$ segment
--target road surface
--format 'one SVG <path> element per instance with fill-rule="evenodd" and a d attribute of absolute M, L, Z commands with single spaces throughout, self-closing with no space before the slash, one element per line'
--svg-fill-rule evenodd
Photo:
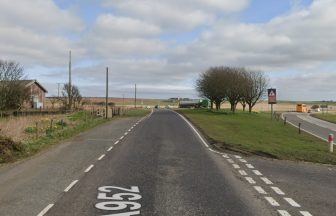
<path fill-rule="evenodd" d="M 276 171 L 279 165 L 260 159 L 246 158 L 239 155 L 219 152 L 210 148 L 201 136 L 185 119 L 175 112 L 167 110 L 160 110 L 142 119 L 133 119 L 119 120 L 95 129 L 32 159 L 0 169 L 0 215 L 10 216 L 15 215 L 51 215 L 114 215 L 118 216 L 137 215 L 188 215 L 218 215 L 222 216 L 249 215 L 265 216 L 280 215 L 284 216 L 293 215 L 309 216 L 315 212 L 320 213 L 320 206 L 311 205 L 307 206 L 299 191 L 279 181 Z M 331 206 L 327 213 L 334 210 Z"/>
<path fill-rule="evenodd" d="M 336 124 L 335 124 L 328 122 L 312 117 L 308 114 L 304 113 L 284 113 L 282 117 L 286 117 L 288 122 L 289 122 L 295 126 L 298 127 L 299 123 L 301 123 L 301 128 L 307 132 L 317 137 L 326 141 L 328 140 L 328 138 L 329 134 L 333 134 L 336 135 Z"/>

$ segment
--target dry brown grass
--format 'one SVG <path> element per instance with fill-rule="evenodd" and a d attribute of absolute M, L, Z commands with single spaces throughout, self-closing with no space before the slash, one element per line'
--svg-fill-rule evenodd
<path fill-rule="evenodd" d="M 62 119 L 66 119 L 64 115 L 45 115 L 43 116 L 30 116 L 16 117 L 12 117 L 1 119 L 0 120 L 0 135 L 10 137 L 15 141 L 22 141 L 30 138 L 37 135 L 33 134 L 31 134 L 24 131 L 28 127 L 36 127 L 36 123 L 38 123 L 39 131 L 41 131 L 50 125 L 51 118 L 55 122 Z"/>

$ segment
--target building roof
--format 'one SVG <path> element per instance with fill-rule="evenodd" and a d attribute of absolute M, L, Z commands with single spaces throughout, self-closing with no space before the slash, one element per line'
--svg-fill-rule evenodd
<path fill-rule="evenodd" d="M 49 92 L 36 80 L 20 80 L 21 83 L 27 87 L 28 87 L 35 83 L 37 85 L 46 93 Z"/>

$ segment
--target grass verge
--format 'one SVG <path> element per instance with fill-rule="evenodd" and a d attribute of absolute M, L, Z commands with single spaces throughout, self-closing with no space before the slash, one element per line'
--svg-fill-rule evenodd
<path fill-rule="evenodd" d="M 270 113 L 253 113 L 251 114 L 240 112 L 233 114 L 229 112 L 214 112 L 207 110 L 180 110 L 179 112 L 183 114 L 195 124 L 210 140 L 218 148 L 226 149 L 276 158 L 290 160 L 296 160 L 329 164 L 336 164 L 336 153 L 329 153 L 328 148 L 328 144 L 306 133 L 298 134 L 297 129 L 289 125 L 285 125 L 280 121 L 270 121 Z"/>
<path fill-rule="evenodd" d="M 37 138 L 32 138 L 22 141 L 13 141 L 13 139 L 9 137 L 0 136 L 0 164 L 3 163 L 13 162 L 17 160 L 31 156 L 52 145 L 59 143 L 76 135 L 80 133 L 93 128 L 97 126 L 112 120 L 105 119 L 100 117 L 95 117 L 90 115 L 89 112 L 84 111 L 80 111 L 70 115 L 66 119 L 68 123 L 62 127 L 55 125 L 52 130 L 46 129 L 46 134 Z M 116 118 L 133 117 L 140 117 L 149 114 L 150 110 L 129 110 L 121 117 Z M 27 128 L 33 130 L 34 132 L 34 128 Z M 29 133 L 32 131 L 28 130 L 27 132 Z"/>
<path fill-rule="evenodd" d="M 336 114 L 332 113 L 320 113 L 316 114 L 312 114 L 313 117 L 326 121 L 333 123 L 336 123 Z"/>

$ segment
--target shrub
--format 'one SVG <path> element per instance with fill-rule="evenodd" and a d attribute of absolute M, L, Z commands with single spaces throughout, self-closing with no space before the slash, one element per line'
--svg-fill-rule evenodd
<path fill-rule="evenodd" d="M 14 158 L 14 156 L 24 151 L 24 147 L 21 142 L 16 142 L 11 139 L 11 138 L 0 136 L 0 163 L 12 161 Z"/>
<path fill-rule="evenodd" d="M 35 133 L 37 132 L 37 128 L 36 127 L 32 127 L 30 126 L 26 128 L 25 131 L 25 132 L 30 134 Z"/>

